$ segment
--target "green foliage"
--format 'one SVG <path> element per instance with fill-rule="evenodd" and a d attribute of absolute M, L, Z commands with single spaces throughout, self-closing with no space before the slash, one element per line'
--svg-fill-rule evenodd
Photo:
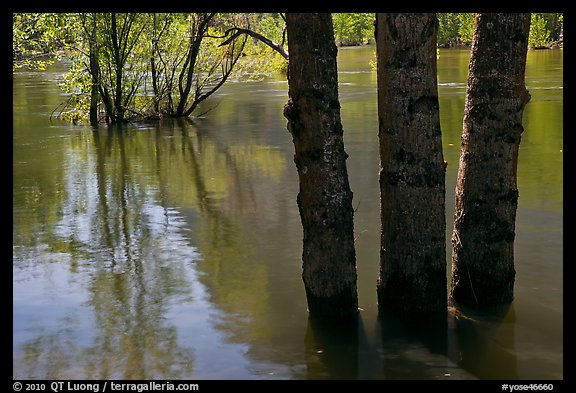
<path fill-rule="evenodd" d="M 438 13 L 437 17 L 439 21 L 438 40 L 439 46 L 452 46 L 464 43 L 469 44 L 472 40 L 474 17 L 474 13 Z"/>
<path fill-rule="evenodd" d="M 439 46 L 453 46 L 459 44 L 470 44 L 472 40 L 474 25 L 474 13 L 438 13 L 437 16 L 439 21 L 438 42 Z M 548 46 L 552 43 L 560 40 L 560 35 L 562 31 L 563 21 L 563 13 L 533 13 L 532 15 L 529 42 L 530 47 Z"/>
<path fill-rule="evenodd" d="M 341 46 L 361 45 L 369 43 L 374 38 L 374 14 L 370 13 L 335 13 L 332 15 L 333 19 L 334 33 L 337 44 Z"/>
<path fill-rule="evenodd" d="M 549 33 L 549 38 L 551 42 L 556 42 L 561 39 L 560 35 L 563 30 L 563 13 L 539 13 L 538 16 L 546 21 L 546 28 Z"/>
<path fill-rule="evenodd" d="M 242 14 L 165 14 L 79 14 L 79 25 L 77 38 L 69 56 L 72 63 L 62 86 L 71 97 L 60 113 L 61 118 L 85 121 L 91 103 L 96 99 L 100 118 L 112 122 L 151 117 L 172 116 L 187 116 L 195 109 L 197 104 L 213 94 L 232 73 L 236 60 L 240 56 L 245 38 L 241 37 L 222 46 L 224 31 L 243 22 Z"/>
<path fill-rule="evenodd" d="M 452 13 L 437 13 L 437 17 L 439 21 L 439 27 L 437 37 L 438 44 L 441 46 L 452 46 L 458 42 L 459 30 L 459 21 L 456 14 Z"/>
<path fill-rule="evenodd" d="M 457 16 L 459 26 L 458 29 L 459 38 L 460 42 L 470 44 L 472 40 L 474 28 L 474 13 L 458 13 Z"/>
<path fill-rule="evenodd" d="M 529 38 L 529 43 L 530 47 L 536 47 L 545 46 L 549 44 L 549 32 L 546 27 L 546 21 L 541 17 L 537 14 L 533 13 L 531 17 L 531 24 Z"/>
<path fill-rule="evenodd" d="M 181 104 L 187 112 L 193 111 L 199 102 L 206 99 L 231 76 L 241 79 L 263 78 L 274 73 L 287 72 L 287 60 L 264 42 L 240 33 L 234 40 L 230 40 L 231 31 L 237 28 L 249 29 L 269 39 L 279 46 L 286 48 L 285 20 L 281 13 L 194 14 L 153 13 L 143 14 L 101 13 L 79 14 L 53 13 L 13 13 L 13 69 L 24 67 L 42 69 L 64 52 L 72 64 L 61 86 L 70 98 L 63 106 L 59 116 L 76 121 L 85 120 L 92 103 L 97 102 L 100 118 L 114 119 L 118 114 L 142 117 L 176 116 L 183 115 L 177 108 Z M 359 45 L 370 43 L 374 35 L 374 13 L 333 13 L 334 38 L 339 45 Z M 438 46 L 451 46 L 471 43 L 474 24 L 474 13 L 439 13 Z M 529 41 L 531 47 L 544 46 L 560 40 L 563 23 L 563 13 L 538 13 L 533 15 Z M 199 31 L 203 18 L 208 18 L 205 28 Z M 116 20 L 113 26 L 112 14 Z"/>
<path fill-rule="evenodd" d="M 236 72 L 237 77 L 246 78 L 252 80 L 262 79 L 272 74 L 279 73 L 286 73 L 288 64 L 286 60 L 280 54 L 264 43 L 256 39 L 250 38 L 247 42 L 244 49 L 244 56 L 240 61 L 237 67 Z M 263 14 L 251 14 L 249 24 L 253 30 L 282 46 L 286 46 L 286 40 L 285 23 L 283 17 L 277 13 L 267 13 Z"/>
<path fill-rule="evenodd" d="M 60 50 L 64 49 L 65 45 L 74 40 L 75 22 L 74 14 L 54 13 L 13 13 L 13 69 L 25 67 L 33 69 L 45 69 L 46 66 L 53 62 L 53 57 L 57 55 Z"/>
<path fill-rule="evenodd" d="M 70 66 L 68 72 L 64 75 L 63 80 L 60 84 L 61 89 L 68 94 L 69 98 L 62 106 L 57 117 L 61 119 L 72 122 L 82 122 L 87 120 L 90 101 L 91 76 L 85 72 L 84 64 L 80 61 L 73 61 Z"/>
<path fill-rule="evenodd" d="M 113 121 L 122 119 L 125 111 L 138 112 L 135 102 L 136 94 L 140 88 L 147 70 L 144 60 L 148 55 L 146 51 L 148 43 L 140 38 L 148 22 L 144 15 L 123 13 L 94 13 L 92 14 L 78 14 L 78 22 L 76 40 L 69 48 L 68 57 L 71 61 L 71 65 L 62 85 L 63 89 L 72 96 L 59 117 L 68 119 L 71 113 L 75 120 L 82 120 L 87 117 L 85 113 L 89 107 L 93 83 L 99 88 L 100 99 L 106 108 L 106 118 Z M 94 64 L 89 60 L 94 57 Z"/>
<path fill-rule="evenodd" d="M 529 39 L 529 45 L 531 48 L 540 47 L 546 47 L 553 43 L 561 40 L 560 36 L 562 32 L 563 20 L 563 14 L 559 13 L 532 13 L 531 18 L 531 25 Z"/>

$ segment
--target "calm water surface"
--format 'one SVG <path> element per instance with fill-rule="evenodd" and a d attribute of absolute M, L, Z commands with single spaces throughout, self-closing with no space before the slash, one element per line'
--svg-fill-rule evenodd
<path fill-rule="evenodd" d="M 369 66 L 374 47 L 340 49 L 339 53 L 340 97 L 350 180 L 354 196 L 360 313 L 359 323 L 343 327 L 308 319 L 301 275 L 301 226 L 295 199 L 298 189 L 292 142 L 281 110 L 287 99 L 287 81 L 280 76 L 256 82 L 229 82 L 204 108 L 214 107 L 205 117 L 188 121 L 155 123 L 94 130 L 49 119 L 53 110 L 67 98 L 57 88 L 66 68 L 58 63 L 45 72 L 17 71 L 13 77 L 13 379 L 439 379 L 563 379 L 563 50 L 529 51 L 526 83 L 533 96 L 525 111 L 518 172 L 520 194 L 515 248 L 516 274 L 515 302 L 499 316 L 451 308 L 445 325 L 423 327 L 407 325 L 387 316 L 377 319 L 376 288 L 379 258 L 379 210 L 376 75 Z M 450 239 L 469 50 L 440 50 L 438 78 L 446 173 L 447 265 L 450 269 Z"/>

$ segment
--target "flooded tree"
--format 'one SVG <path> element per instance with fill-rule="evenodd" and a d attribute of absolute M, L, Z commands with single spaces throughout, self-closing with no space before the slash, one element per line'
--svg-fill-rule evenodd
<path fill-rule="evenodd" d="M 88 49 L 87 49 L 89 61 L 87 67 L 90 78 L 90 93 L 89 116 L 89 122 L 92 127 L 97 127 L 99 122 L 98 115 L 98 108 L 100 93 L 100 64 L 98 59 L 100 46 L 97 39 L 97 16 L 95 13 L 87 14 L 84 13 L 79 15 L 82 22 L 82 33 L 85 37 Z M 107 107 L 106 112 L 109 113 L 113 112 L 111 107 Z M 109 105 L 108 101 L 103 102 Z"/>
<path fill-rule="evenodd" d="M 77 25 L 78 30 L 73 45 L 68 46 L 71 63 L 69 72 L 64 76 L 63 88 L 72 95 L 58 116 L 75 122 L 86 116 L 82 113 L 87 110 L 91 126 L 96 126 L 99 122 L 99 107 L 101 102 L 104 108 L 104 117 L 109 124 L 125 122 L 134 108 L 134 103 L 143 80 L 140 67 L 134 59 L 139 57 L 139 41 L 147 22 L 145 16 L 135 13 L 81 13 L 75 18 L 71 17 L 71 25 Z"/>
<path fill-rule="evenodd" d="M 157 13 L 88 13 L 69 16 L 77 32 L 72 44 L 66 46 L 71 63 L 62 85 L 70 97 L 61 110 L 59 117 L 76 122 L 85 118 L 87 113 L 91 125 L 96 126 L 103 118 L 109 124 L 170 117 L 178 118 L 191 116 L 198 106 L 222 87 L 234 71 L 243 51 L 248 36 L 228 41 L 222 33 L 231 27 L 242 26 L 247 23 L 244 14 L 191 13 L 187 14 Z"/>
<path fill-rule="evenodd" d="M 514 255 L 515 224 L 518 196 L 516 173 L 519 147 L 522 131 L 522 113 L 531 96 L 525 86 L 525 70 L 530 21 L 530 13 L 482 13 L 476 15 L 465 106 L 461 150 L 455 201 L 454 226 L 452 238 L 452 263 L 451 296 L 460 303 L 478 306 L 496 305 L 512 301 L 515 276 Z"/>
<path fill-rule="evenodd" d="M 378 106 L 380 161 L 381 228 L 380 273 L 377 287 L 379 309 L 405 316 L 419 316 L 446 310 L 447 302 L 447 288 L 445 242 L 445 164 L 443 158 L 437 85 L 436 42 L 438 20 L 435 14 L 387 14 L 376 15 Z"/>
<path fill-rule="evenodd" d="M 210 36 L 210 31 L 219 25 L 234 24 L 242 20 L 242 17 L 236 18 L 231 14 L 230 21 L 223 17 L 217 18 L 215 13 L 188 14 L 187 21 L 188 27 L 186 31 L 189 35 L 185 59 L 181 58 L 174 63 L 168 66 L 164 63 L 164 72 L 157 76 L 157 81 L 163 78 L 168 81 L 164 93 L 168 98 L 169 105 L 165 109 L 171 117 L 188 117 L 194 112 L 198 105 L 217 91 L 228 79 L 242 54 L 247 37 L 229 42 L 216 47 L 216 42 Z M 156 50 L 155 55 L 159 60 L 159 64 L 167 60 L 162 58 L 162 50 Z M 174 98 L 172 91 L 176 91 L 176 85 L 178 93 Z M 171 106 L 173 99 L 176 103 L 175 108 Z M 207 42 L 212 43 L 212 47 Z M 178 75 L 177 82 L 175 76 Z"/>
<path fill-rule="evenodd" d="M 327 13 L 286 14 L 289 55 L 289 100 L 284 109 L 284 114 L 288 121 L 288 129 L 292 136 L 295 149 L 294 159 L 299 177 L 299 193 L 297 199 L 304 234 L 303 241 L 303 278 L 310 313 L 317 315 L 341 316 L 356 315 L 358 310 L 357 291 L 356 256 L 354 247 L 352 193 L 350 189 L 348 178 L 338 95 L 337 56 L 331 15 Z"/>

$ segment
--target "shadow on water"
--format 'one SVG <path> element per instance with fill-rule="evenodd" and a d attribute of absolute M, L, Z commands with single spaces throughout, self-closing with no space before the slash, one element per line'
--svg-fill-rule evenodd
<path fill-rule="evenodd" d="M 307 379 L 332 379 L 353 380 L 358 378 L 359 353 L 359 333 L 364 332 L 360 315 L 349 318 L 319 318 L 309 314 L 308 325 L 305 337 L 305 345 L 307 369 Z"/>
<path fill-rule="evenodd" d="M 376 323 L 376 338 L 371 340 L 360 315 L 351 319 L 322 319 L 309 316 L 305 339 L 305 350 L 307 369 L 305 377 L 309 379 L 342 379 L 431 380 L 518 379 L 514 342 L 514 310 L 512 305 L 490 310 L 474 310 L 451 305 L 445 313 L 431 317 L 409 320 L 401 319 L 387 312 L 380 313 Z"/>
<path fill-rule="evenodd" d="M 382 342 L 380 356 L 383 362 L 383 375 L 385 379 L 518 379 L 517 366 L 514 344 L 514 312 L 513 305 L 508 305 L 495 309 L 478 311 L 459 306 L 451 305 L 446 314 L 422 320 L 401 320 L 387 313 L 382 313 L 378 321 Z"/>
<path fill-rule="evenodd" d="M 431 380 L 467 380 L 482 379 L 491 380 L 518 379 L 513 330 L 515 317 L 513 304 L 488 310 L 477 310 L 451 305 L 445 314 L 406 321 L 386 312 L 380 313 L 376 323 L 377 336 L 373 343 L 368 336 L 361 316 L 349 319 L 321 319 L 309 315 L 305 339 L 305 349 L 307 369 L 306 379 L 342 379 Z"/>
<path fill-rule="evenodd" d="M 455 308 L 452 304 L 449 309 L 448 322 L 449 351 L 448 355 L 451 361 L 455 363 L 460 367 L 480 379 L 508 379 L 513 380 L 518 378 L 514 328 L 516 318 L 513 304 L 506 305 L 486 310 L 475 310 L 459 305 Z"/>
<path fill-rule="evenodd" d="M 383 362 L 383 374 L 385 379 L 436 379 L 445 378 L 447 374 L 452 375 L 452 367 L 447 360 L 447 321 L 446 314 L 435 315 L 424 319 L 403 320 L 386 312 L 381 312 L 378 321 L 382 343 L 380 356 Z"/>

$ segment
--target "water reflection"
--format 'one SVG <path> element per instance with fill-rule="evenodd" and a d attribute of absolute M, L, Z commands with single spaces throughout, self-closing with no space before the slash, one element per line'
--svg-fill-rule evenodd
<path fill-rule="evenodd" d="M 308 316 L 308 326 L 305 338 L 306 347 L 307 379 L 333 379 L 352 380 L 358 378 L 359 360 L 359 337 L 364 331 L 360 315 L 354 317 L 342 319 L 327 319 Z"/>
<path fill-rule="evenodd" d="M 461 378 L 463 373 L 456 371 L 449 363 L 446 357 L 447 349 L 447 321 L 445 313 L 421 320 L 400 320 L 396 316 L 381 312 L 379 322 L 382 344 L 380 355 L 383 360 L 383 374 L 385 379 L 438 379 L 445 378 L 445 375 L 454 373 Z"/>
<path fill-rule="evenodd" d="M 31 337 L 23 343 L 25 368 L 17 369 L 16 375 L 21 378 L 76 378 L 80 366 L 86 378 L 106 379 L 110 378 L 133 379 L 177 378 L 189 374 L 193 364 L 193 355 L 190 349 L 180 347 L 175 326 L 165 320 L 165 315 L 172 302 L 189 300 L 192 284 L 188 265 L 198 260 L 198 254 L 182 234 L 183 220 L 169 208 L 158 204 L 152 197 L 154 190 L 147 185 L 134 180 L 135 172 L 130 149 L 123 133 L 111 128 L 107 133 L 82 134 L 71 140 L 73 154 L 69 154 L 64 188 L 66 196 L 61 208 L 60 219 L 54 224 L 52 233 L 46 234 L 50 239 L 50 248 L 69 257 L 69 272 L 62 269 L 56 277 L 55 288 L 67 286 L 65 281 L 76 278 L 72 274 L 82 270 L 89 278 L 83 285 L 87 295 L 77 312 L 53 321 L 63 331 L 55 333 L 28 328 Z M 91 335 L 78 329 L 75 321 L 88 317 L 94 325 L 94 331 Z M 91 336 L 89 345 L 78 346 L 78 342 L 84 342 Z"/>
<path fill-rule="evenodd" d="M 162 123 L 151 130 L 131 127 L 103 129 L 93 132 L 82 132 L 69 139 L 70 147 L 65 159 L 64 201 L 58 205 L 60 219 L 48 226 L 43 234 L 52 249 L 65 256 L 70 270 L 61 272 L 62 278 L 55 286 L 62 285 L 77 273 L 90 276 L 86 298 L 76 319 L 91 319 L 97 332 L 93 338 L 89 332 L 78 332 L 69 315 L 57 322 L 77 337 L 67 338 L 63 332 L 29 332 L 22 345 L 26 367 L 21 369 L 22 377 L 72 377 L 77 366 L 87 378 L 104 378 L 141 379 L 221 376 L 222 370 L 216 372 L 194 367 L 194 349 L 209 350 L 180 330 L 180 320 L 174 322 L 167 316 L 184 303 L 195 303 L 195 308 L 206 314 L 193 328 L 192 336 L 201 328 L 225 332 L 225 340 L 239 344 L 256 340 L 280 340 L 282 328 L 275 330 L 265 322 L 272 314 L 268 300 L 269 272 L 252 247 L 261 229 L 255 227 L 253 232 L 240 230 L 237 225 L 238 216 L 251 216 L 263 221 L 283 222 L 270 199 L 278 193 L 274 187 L 284 172 L 285 158 L 267 146 L 250 145 L 246 146 L 222 143 L 208 130 L 198 128 L 188 121 Z M 292 372 L 281 367 L 264 365 L 263 375 L 277 377 Z M 270 352 L 282 354 L 270 348 L 261 354 L 258 347 L 251 349 L 253 358 L 269 362 Z M 202 302 L 192 296 L 197 285 L 205 286 Z M 270 181 L 256 184 L 252 181 L 254 172 Z M 245 375 L 246 371 L 223 370 L 226 376 Z M 41 368 L 47 358 L 54 357 L 50 370 Z M 85 342 L 83 346 L 66 347 L 77 341 Z M 205 302 L 218 305 L 217 313 Z M 293 364 L 297 372 L 301 363 L 295 360 Z M 205 340 L 217 344 L 220 338 Z M 23 246 L 19 258 L 25 259 Z"/>
<path fill-rule="evenodd" d="M 515 314 L 513 305 L 506 305 L 493 310 L 475 311 L 462 306 L 450 309 L 449 332 L 451 339 L 450 351 L 449 355 L 451 360 L 480 379 L 505 379 L 514 380 L 518 378 L 517 363 L 514 332 Z"/>
<path fill-rule="evenodd" d="M 215 99 L 219 105 L 204 119 L 173 121 L 94 130 L 47 121 L 59 101 L 57 82 L 61 72 L 14 74 L 13 198 L 13 378 L 278 379 L 388 379 L 563 378 L 562 197 L 562 64 L 560 52 L 528 55 L 527 82 L 533 97 L 525 112 L 525 127 L 519 161 L 519 204 L 516 247 L 517 272 L 516 297 L 512 307 L 502 315 L 480 315 L 460 308 L 451 311 L 442 322 L 411 325 L 388 316 L 378 319 L 375 292 L 379 258 L 378 167 L 375 79 L 368 62 L 373 56 L 373 49 L 360 47 L 341 51 L 340 95 L 354 202 L 361 313 L 355 324 L 329 324 L 309 319 L 301 276 L 301 226 L 295 198 L 298 188 L 291 141 L 281 112 L 288 93 L 284 75 L 273 81 L 227 84 Z M 447 223 L 451 221 L 461 129 L 468 51 L 442 50 L 439 61 L 440 106 L 447 173 Z"/>

